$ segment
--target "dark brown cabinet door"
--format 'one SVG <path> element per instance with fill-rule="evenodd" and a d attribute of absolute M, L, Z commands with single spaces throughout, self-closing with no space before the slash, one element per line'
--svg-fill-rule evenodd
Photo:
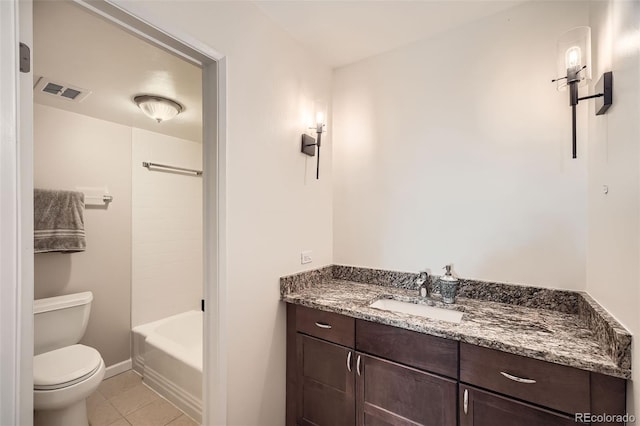
<path fill-rule="evenodd" d="M 353 426 L 355 422 L 355 376 L 352 370 L 354 353 L 351 349 L 301 334 L 297 332 L 297 364 L 298 372 L 297 381 L 298 385 L 297 406 L 297 425 L 302 426 L 312 425 L 323 426 Z"/>
<path fill-rule="evenodd" d="M 388 425 L 401 426 L 405 425 L 456 426 L 456 403 L 457 385 L 456 381 L 448 379 L 378 358 L 357 353 L 356 358 L 358 417 L 358 425 L 375 426 L 384 426 Z"/>
<path fill-rule="evenodd" d="M 542 409 L 528 404 L 460 384 L 460 426 L 494 426 L 498 425 L 521 426 L 562 426 L 577 425 L 573 418 Z"/>

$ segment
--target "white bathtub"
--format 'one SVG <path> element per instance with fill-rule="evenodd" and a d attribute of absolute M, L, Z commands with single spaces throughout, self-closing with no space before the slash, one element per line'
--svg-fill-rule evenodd
<path fill-rule="evenodd" d="M 203 316 L 201 311 L 189 311 L 139 326 L 133 327 L 133 368 L 143 376 L 143 381 L 149 386 L 196 420 L 201 422 L 202 414 Z"/>

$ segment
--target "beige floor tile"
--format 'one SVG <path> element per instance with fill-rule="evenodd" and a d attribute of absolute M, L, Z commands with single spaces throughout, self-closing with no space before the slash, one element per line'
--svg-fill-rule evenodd
<path fill-rule="evenodd" d="M 131 370 L 130 370 L 105 380 L 99 386 L 98 390 L 105 398 L 110 399 L 119 394 L 133 388 L 142 382 L 142 378 L 137 374 Z"/>
<path fill-rule="evenodd" d="M 106 400 L 103 397 L 101 401 L 93 401 L 90 405 L 88 400 L 87 403 L 87 412 L 89 420 L 91 426 L 108 426 L 124 417 Z"/>
<path fill-rule="evenodd" d="M 130 414 L 125 418 L 134 426 L 163 426 L 182 415 L 183 413 L 171 404 L 163 399 L 159 399 Z"/>
<path fill-rule="evenodd" d="M 97 391 L 96 391 L 90 395 L 87 399 L 86 401 L 87 409 L 88 412 L 91 412 L 93 408 L 95 408 L 97 405 L 105 400 L 104 396 Z"/>
<path fill-rule="evenodd" d="M 138 384 L 138 385 L 128 390 L 113 397 L 109 401 L 122 415 L 126 416 L 160 398 L 158 395 L 142 384 Z"/>
<path fill-rule="evenodd" d="M 167 424 L 167 426 L 199 426 L 199 424 L 197 423 L 192 419 L 186 415 L 181 415 L 181 416 Z"/>
<path fill-rule="evenodd" d="M 131 426 L 129 422 L 126 419 L 122 418 L 121 419 L 107 426 Z"/>

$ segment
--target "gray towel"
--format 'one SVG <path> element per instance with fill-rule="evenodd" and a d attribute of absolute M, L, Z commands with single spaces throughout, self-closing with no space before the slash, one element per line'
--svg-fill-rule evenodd
<path fill-rule="evenodd" d="M 84 196 L 82 192 L 34 189 L 34 253 L 55 252 L 63 252 L 67 253 L 84 251 L 86 246 L 83 215 L 84 211 Z"/>

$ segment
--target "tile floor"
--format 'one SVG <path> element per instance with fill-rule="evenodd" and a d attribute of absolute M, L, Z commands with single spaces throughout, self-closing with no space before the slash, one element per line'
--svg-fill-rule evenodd
<path fill-rule="evenodd" d="M 196 422 L 142 383 L 142 378 L 131 370 L 104 380 L 100 385 L 97 391 L 87 399 L 87 407 L 90 426 L 197 426 Z"/>

